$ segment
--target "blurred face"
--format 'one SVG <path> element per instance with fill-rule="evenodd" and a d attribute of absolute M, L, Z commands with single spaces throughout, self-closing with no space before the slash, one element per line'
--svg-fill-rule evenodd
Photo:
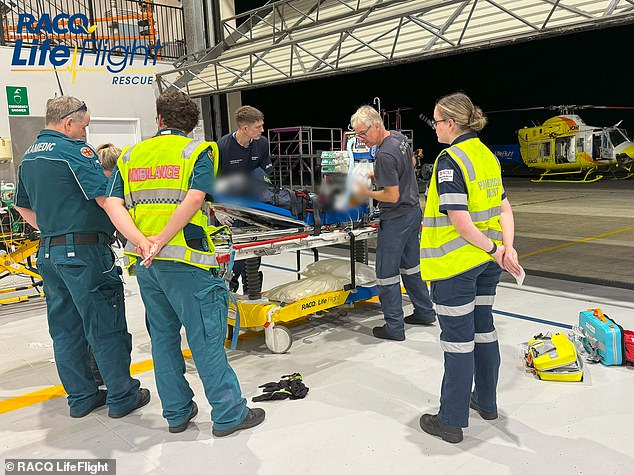
<path fill-rule="evenodd" d="M 260 120 L 250 124 L 245 124 L 240 127 L 240 129 L 248 138 L 252 140 L 256 140 L 260 138 L 264 131 L 264 121 Z"/>
<path fill-rule="evenodd" d="M 368 126 L 363 123 L 358 123 L 354 128 L 355 136 L 364 143 L 370 147 L 376 145 L 380 145 L 379 134 L 378 135 L 379 128 L 374 124 Z"/>
<path fill-rule="evenodd" d="M 90 122 L 90 113 L 86 112 L 81 118 L 77 119 L 73 117 L 66 117 L 63 121 L 64 134 L 69 137 L 75 139 L 86 140 L 86 129 Z"/>

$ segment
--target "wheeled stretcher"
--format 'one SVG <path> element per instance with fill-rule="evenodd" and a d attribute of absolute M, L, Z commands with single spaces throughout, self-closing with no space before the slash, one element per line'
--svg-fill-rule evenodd
<path fill-rule="evenodd" d="M 312 248 L 315 260 L 318 260 L 318 248 L 325 246 L 347 244 L 350 250 L 350 281 L 343 289 L 311 296 L 289 303 L 272 301 L 247 290 L 248 299 L 234 299 L 230 307 L 229 320 L 232 348 L 236 347 L 238 330 L 244 328 L 265 331 L 265 343 L 273 353 L 284 353 L 292 346 L 292 336 L 290 330 L 281 324 L 358 301 L 371 298 L 379 294 L 376 286 L 357 286 L 355 275 L 355 262 L 367 262 L 367 240 L 376 237 L 377 225 L 372 220 L 367 206 L 361 206 L 344 211 L 326 213 L 321 211 L 316 220 L 314 214 L 306 216 L 303 221 L 295 218 L 288 210 L 257 202 L 249 203 L 245 200 L 224 200 L 212 204 L 213 211 L 217 214 L 221 213 L 248 224 L 231 228 L 231 242 L 216 244 L 216 253 L 220 264 L 230 267 L 232 261 L 246 259 L 248 272 L 249 260 L 290 251 L 297 252 L 297 271 L 301 270 L 300 251 Z"/>

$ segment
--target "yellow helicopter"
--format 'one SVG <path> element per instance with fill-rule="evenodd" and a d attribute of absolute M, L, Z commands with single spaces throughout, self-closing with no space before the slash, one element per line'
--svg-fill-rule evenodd
<path fill-rule="evenodd" d="M 624 179 L 634 176 L 634 144 L 628 137 L 625 130 L 619 127 L 622 121 L 610 127 L 595 127 L 587 124 L 574 112 L 579 109 L 634 109 L 634 107 L 578 105 L 574 106 L 552 106 L 492 111 L 488 113 L 537 110 L 556 110 L 560 113 L 539 125 L 523 128 L 517 131 L 519 143 L 519 150 L 523 163 L 530 168 L 535 168 L 541 171 L 540 177 L 535 182 L 549 181 L 554 182 L 594 182 L 603 178 Z"/>

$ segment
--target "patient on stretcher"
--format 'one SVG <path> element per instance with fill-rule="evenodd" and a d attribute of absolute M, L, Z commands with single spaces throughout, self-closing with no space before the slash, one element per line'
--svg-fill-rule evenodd
<path fill-rule="evenodd" d="M 325 225 L 354 224 L 369 219 L 369 207 L 364 204 L 342 210 L 334 209 L 332 197 L 303 191 L 297 191 L 275 187 L 264 170 L 257 168 L 249 176 L 233 176 L 219 179 L 216 184 L 216 190 L 212 207 L 222 222 L 224 215 L 232 216 L 233 222 L 229 225 L 233 228 L 243 227 L 249 224 L 261 223 L 263 226 L 307 228 L 307 226 L 320 228 Z"/>

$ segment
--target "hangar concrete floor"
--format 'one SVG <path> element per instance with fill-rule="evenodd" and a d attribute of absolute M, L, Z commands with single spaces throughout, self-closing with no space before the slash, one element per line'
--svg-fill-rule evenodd
<path fill-rule="evenodd" d="M 289 354 L 275 355 L 266 350 L 261 333 L 245 333 L 237 350 L 227 351 L 247 399 L 260 394 L 259 385 L 295 371 L 301 372 L 310 391 L 305 400 L 256 403 L 268 411 L 263 425 L 221 440 L 212 437 L 208 405 L 193 362 L 188 359 L 186 372 L 201 411 L 186 432 L 169 435 L 154 384 L 149 341 L 144 324 L 144 312 L 135 279 L 126 278 L 127 321 L 133 337 L 133 371 L 153 396 L 148 406 L 122 419 L 109 419 L 104 407 L 81 419 L 70 419 L 64 397 L 60 396 L 43 301 L 34 300 L 0 307 L 0 458 L 115 458 L 119 475 L 158 474 L 327 474 L 432 473 L 517 474 L 541 472 L 626 474 L 631 472 L 634 410 L 630 400 L 634 384 L 632 367 L 586 366 L 583 383 L 541 382 L 523 368 L 519 344 L 541 331 L 564 331 L 577 321 L 578 311 L 598 306 L 628 328 L 634 329 L 634 290 L 626 286 L 633 281 L 632 244 L 633 204 L 631 183 L 580 185 L 529 184 L 508 179 L 505 186 L 517 213 L 517 245 L 529 274 L 521 288 L 506 278 L 500 285 L 494 307 L 502 354 L 499 390 L 499 419 L 485 422 L 472 410 L 464 442 L 453 446 L 422 432 L 417 422 L 423 412 L 436 412 L 443 369 L 438 327 L 408 327 L 405 342 L 378 341 L 370 332 L 382 319 L 379 303 L 359 304 L 345 316 L 326 316 L 299 321 L 292 325 L 294 343 Z M 264 258 L 265 289 L 293 279 L 294 253 Z M 346 257 L 343 249 L 323 249 L 321 257 Z M 546 277 L 537 272 L 571 276 L 565 280 Z M 620 232 L 577 244 L 572 243 L 616 231 Z M 412 307 L 404 295 L 405 313 Z M 604 285 L 614 280 L 625 285 Z M 603 284 L 589 283 L 600 278 Z"/>
<path fill-rule="evenodd" d="M 529 274 L 566 279 L 581 282 L 596 283 L 634 289 L 634 180 L 604 181 L 583 184 L 571 183 L 531 183 L 528 179 L 506 178 L 504 182 L 508 197 L 513 207 L 516 223 L 516 245 L 522 264 Z"/>

